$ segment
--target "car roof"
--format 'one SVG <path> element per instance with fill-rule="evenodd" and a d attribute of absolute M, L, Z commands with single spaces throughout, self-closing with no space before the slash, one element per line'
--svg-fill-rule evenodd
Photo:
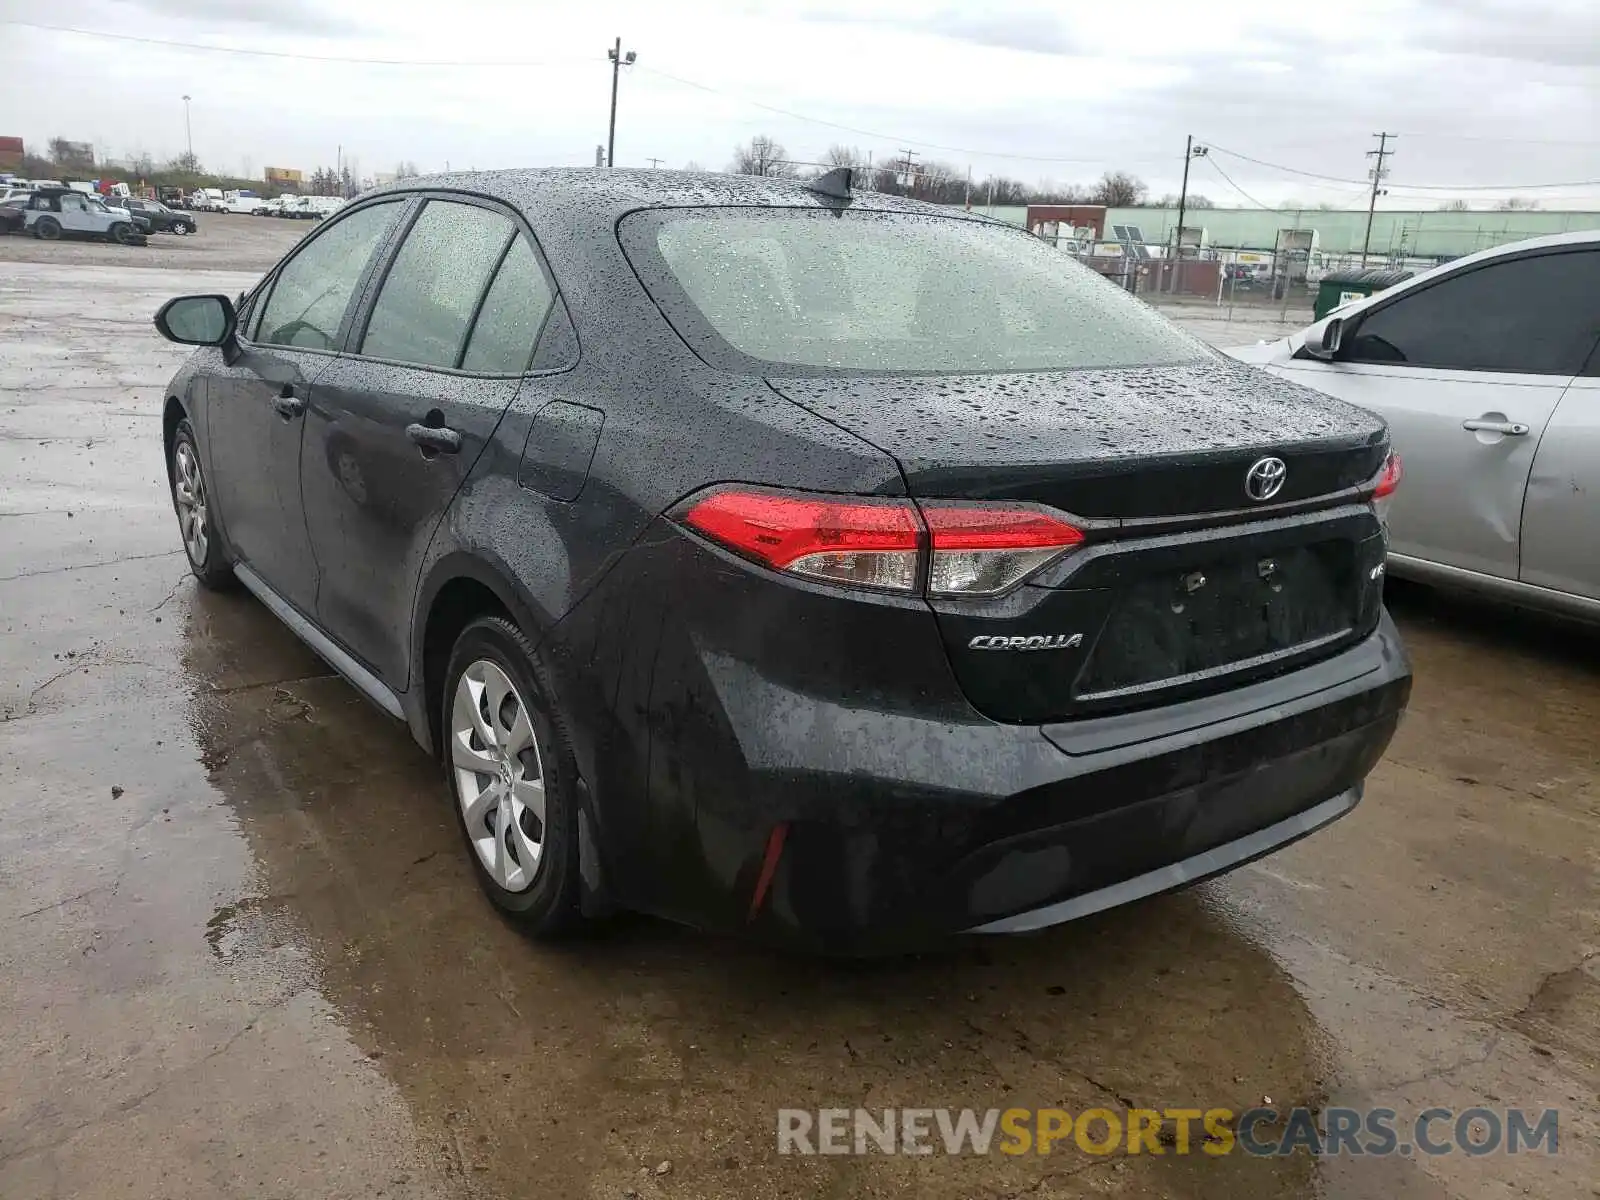
<path fill-rule="evenodd" d="M 837 209 L 839 202 L 809 190 L 804 181 L 753 176 L 650 169 L 560 168 L 525 168 L 412 177 L 362 195 L 429 190 L 462 190 L 498 198 L 518 208 L 534 220 L 579 209 L 604 215 L 612 221 L 640 208 L 748 206 Z M 994 223 L 982 215 L 882 193 L 858 190 L 853 193 L 852 207 L 881 211 L 900 211 Z"/>

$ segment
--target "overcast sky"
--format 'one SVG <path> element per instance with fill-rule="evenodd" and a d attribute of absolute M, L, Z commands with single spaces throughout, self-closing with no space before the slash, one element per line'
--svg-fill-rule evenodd
<path fill-rule="evenodd" d="M 604 53 L 617 33 L 640 57 L 621 79 L 617 164 L 726 167 L 736 142 L 767 132 L 803 161 L 840 141 L 882 159 L 902 147 L 984 174 L 1088 183 L 1106 169 L 1129 169 L 1158 194 L 1178 190 L 1185 134 L 1216 146 L 1213 162 L 1196 163 L 1190 187 L 1223 204 L 1359 203 L 1374 131 L 1397 131 L 1388 207 L 1432 207 L 1455 193 L 1481 200 L 1514 189 L 1551 207 L 1600 207 L 1600 185 L 1536 190 L 1505 186 L 1600 180 L 1600 0 L 1212 0 L 1211 4 L 1126 0 L 1088 4 L 1023 0 L 653 0 L 448 0 L 0 0 L 0 135 L 20 135 L 40 150 L 52 135 L 94 142 L 102 153 L 168 158 L 185 148 L 183 94 L 191 95 L 194 151 L 209 168 L 331 166 L 341 144 L 367 174 L 413 159 L 421 169 L 590 163 L 605 137 L 611 73 Z M 218 53 L 40 29 L 13 21 L 270 52 L 283 57 Z M 457 66 L 351 64 L 303 56 L 462 62 Z M 1237 154 L 1349 182 L 1315 180 L 1232 156 Z M 1422 191 L 1423 185 L 1484 185 L 1495 192 Z"/>

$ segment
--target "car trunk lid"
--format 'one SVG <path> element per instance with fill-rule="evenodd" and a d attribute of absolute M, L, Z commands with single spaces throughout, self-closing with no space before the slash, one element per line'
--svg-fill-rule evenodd
<path fill-rule="evenodd" d="M 1222 358 L 1171 367 L 957 376 L 811 376 L 768 379 L 781 395 L 856 434 L 898 460 L 912 495 L 947 498 L 1030 500 L 1082 517 L 1120 520 L 1223 512 L 1253 505 L 1244 490 L 1245 470 L 1267 453 L 1282 458 L 1288 469 L 1274 504 L 1310 498 L 1357 486 L 1377 472 L 1386 452 L 1386 429 L 1380 418 L 1355 407 Z"/>
<path fill-rule="evenodd" d="M 1087 541 L 1024 585 L 996 599 L 933 599 L 954 671 L 974 706 L 998 720 L 1038 722 L 1147 706 L 1218 690 L 1334 652 L 1375 625 L 1381 596 L 1382 531 L 1355 491 L 1379 471 L 1389 448 L 1384 423 L 1369 413 L 1240 365 L 1211 358 L 1185 366 L 981 376 L 793 377 L 768 380 L 780 394 L 872 443 L 897 459 L 914 498 L 1041 503 L 1083 520 Z M 1265 456 L 1284 461 L 1282 487 L 1264 503 L 1246 491 L 1246 472 Z"/>

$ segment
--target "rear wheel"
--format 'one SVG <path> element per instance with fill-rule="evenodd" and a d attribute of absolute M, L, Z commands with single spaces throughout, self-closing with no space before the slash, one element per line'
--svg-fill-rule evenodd
<path fill-rule="evenodd" d="M 210 518 L 209 495 L 201 466 L 193 429 L 187 418 L 180 421 L 175 431 L 169 467 L 174 505 L 179 521 L 184 548 L 193 573 L 203 586 L 213 589 L 224 589 L 233 582 L 232 568 L 226 559 Z"/>
<path fill-rule="evenodd" d="M 35 236 L 42 240 L 56 240 L 60 238 L 62 230 L 58 221 L 51 217 L 42 217 L 35 223 L 34 230 Z"/>
<path fill-rule="evenodd" d="M 480 886 L 498 908 L 534 933 L 554 936 L 579 922 L 576 768 L 564 722 L 555 706 L 549 673 L 521 629 L 502 617 L 484 617 L 471 622 L 456 641 L 446 676 L 441 717 L 444 758 L 459 821 Z"/>
<path fill-rule="evenodd" d="M 123 245 L 133 244 L 137 237 L 137 232 L 131 223 L 119 221 L 113 224 L 109 231 L 112 240 Z"/>

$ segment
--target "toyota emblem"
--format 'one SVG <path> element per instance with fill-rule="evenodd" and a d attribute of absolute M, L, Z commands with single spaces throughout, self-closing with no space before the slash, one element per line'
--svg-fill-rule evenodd
<path fill-rule="evenodd" d="M 1250 466 L 1245 475 L 1245 492 L 1250 499 L 1260 502 L 1270 500 L 1280 492 L 1286 479 L 1286 465 L 1282 459 L 1270 456 L 1259 459 Z"/>

